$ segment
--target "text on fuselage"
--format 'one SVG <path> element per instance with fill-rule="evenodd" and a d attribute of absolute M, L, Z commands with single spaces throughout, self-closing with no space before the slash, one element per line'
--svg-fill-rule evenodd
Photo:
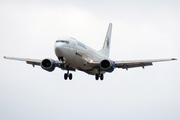
<path fill-rule="evenodd" d="M 78 41 L 75 41 L 78 43 L 76 44 L 84 48 L 85 49 L 87 49 L 84 44 Z"/>

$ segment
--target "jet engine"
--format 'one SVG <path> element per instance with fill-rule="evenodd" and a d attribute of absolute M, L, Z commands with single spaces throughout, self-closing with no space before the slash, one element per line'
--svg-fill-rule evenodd
<path fill-rule="evenodd" d="M 100 69 L 107 72 L 112 72 L 113 71 L 115 67 L 113 61 L 106 59 L 104 61 L 103 59 L 100 63 Z"/>
<path fill-rule="evenodd" d="M 41 64 L 40 64 L 43 69 L 48 71 L 51 72 L 55 69 L 56 65 L 55 67 L 55 63 L 54 60 L 50 59 L 45 59 L 43 60 L 42 60 Z"/>

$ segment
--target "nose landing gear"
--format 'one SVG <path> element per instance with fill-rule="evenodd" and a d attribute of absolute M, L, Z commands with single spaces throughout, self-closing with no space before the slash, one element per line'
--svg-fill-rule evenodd
<path fill-rule="evenodd" d="M 60 67 L 63 68 L 65 67 L 64 63 L 65 63 L 64 57 L 58 57 L 59 61 L 62 61 L 62 63 Z"/>
<path fill-rule="evenodd" d="M 64 74 L 64 78 L 66 81 L 69 76 L 69 80 L 72 80 L 72 76 L 73 78 L 72 73 L 69 73 L 69 66 L 67 66 L 67 73 Z"/>
<path fill-rule="evenodd" d="M 69 80 L 72 80 L 72 74 L 70 73 L 66 73 L 64 74 L 64 78 L 66 81 L 69 76 Z"/>
<path fill-rule="evenodd" d="M 59 61 L 62 61 L 62 65 L 61 63 L 60 67 L 63 68 L 67 67 L 67 73 L 64 74 L 64 78 L 66 81 L 69 77 L 69 81 L 70 79 L 71 81 L 73 76 L 72 73 L 69 73 L 69 65 L 66 65 L 65 67 L 65 58 L 63 57 L 58 57 Z"/>

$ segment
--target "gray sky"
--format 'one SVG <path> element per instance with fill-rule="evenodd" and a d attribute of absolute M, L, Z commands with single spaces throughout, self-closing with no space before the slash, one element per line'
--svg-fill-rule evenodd
<path fill-rule="evenodd" d="M 45 0 L 15 0 L 1 0 L 0 3 L 0 88 L 0 120 L 22 120 L 41 119 L 48 120 L 52 119 L 57 120 L 61 119 L 66 120 L 76 119 L 81 120 L 107 120 L 111 119 L 116 120 L 153 120 L 157 119 L 170 120 L 180 120 L 180 97 L 179 93 L 180 89 L 180 76 L 179 72 L 180 64 L 179 60 L 170 62 L 155 63 L 152 67 L 129 69 L 129 71 L 117 69 L 111 74 L 106 73 L 104 81 L 96 81 L 94 77 L 79 71 L 73 73 L 73 81 L 64 81 L 63 76 L 66 71 L 57 68 L 55 71 L 50 73 L 41 69 L 41 67 L 33 67 L 24 62 L 5 60 L 3 56 L 25 57 L 41 59 L 48 58 L 56 59 L 54 52 L 54 43 L 57 38 L 63 36 L 71 36 L 97 50 L 101 49 L 109 23 L 113 22 L 113 29 L 111 45 L 110 58 L 114 60 L 147 59 L 160 58 L 168 58 L 175 57 L 180 59 L 180 37 L 179 33 L 180 29 L 180 1 L 176 0 L 151 0 L 147 1 L 137 0 L 121 0 L 117 1 L 113 0 L 100 1 L 90 0 L 84 1 L 78 0 L 74 1 L 69 0 L 65 1 L 57 0 L 53 0 L 49 1 Z"/>

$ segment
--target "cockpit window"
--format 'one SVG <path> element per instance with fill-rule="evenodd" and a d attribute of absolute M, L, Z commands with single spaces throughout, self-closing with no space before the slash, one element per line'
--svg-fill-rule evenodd
<path fill-rule="evenodd" d="M 60 42 L 64 43 L 69 44 L 69 41 L 63 40 L 57 40 L 56 43 L 59 42 Z"/>

